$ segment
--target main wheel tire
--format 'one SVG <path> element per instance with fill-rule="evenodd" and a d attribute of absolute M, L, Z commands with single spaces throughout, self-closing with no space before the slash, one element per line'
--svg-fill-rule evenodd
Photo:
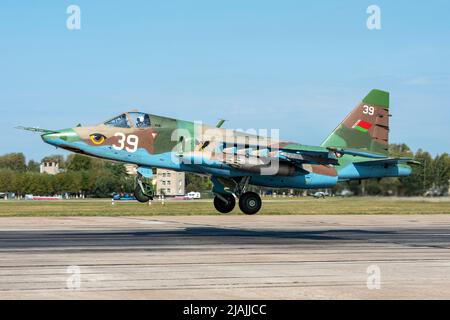
<path fill-rule="evenodd" d="M 217 196 L 215 196 L 214 201 L 214 205 L 215 209 L 221 213 L 227 213 L 231 212 L 234 208 L 236 203 L 234 196 L 231 194 L 222 194 L 220 195 L 226 199 L 227 199 L 227 203 L 225 202 Z"/>
<path fill-rule="evenodd" d="M 145 203 L 149 201 L 150 199 L 150 197 L 144 194 L 141 189 L 139 185 L 136 185 L 134 192 L 134 197 L 135 195 L 136 200 L 142 203 Z"/>
<path fill-rule="evenodd" d="M 239 206 L 242 212 L 248 215 L 253 215 L 255 214 L 261 209 L 262 203 L 260 196 L 256 193 L 252 192 L 247 192 L 243 194 L 242 194 L 239 200 Z"/>

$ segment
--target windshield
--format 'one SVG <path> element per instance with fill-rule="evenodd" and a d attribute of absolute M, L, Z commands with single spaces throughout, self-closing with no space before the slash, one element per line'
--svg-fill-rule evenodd
<path fill-rule="evenodd" d="M 148 114 L 140 112 L 129 112 L 130 117 L 133 124 L 136 128 L 147 128 L 151 126 L 150 117 Z"/>
<path fill-rule="evenodd" d="M 130 128 L 130 124 L 126 115 L 127 114 L 123 114 L 106 122 L 104 124 L 111 127 L 128 128 Z"/>

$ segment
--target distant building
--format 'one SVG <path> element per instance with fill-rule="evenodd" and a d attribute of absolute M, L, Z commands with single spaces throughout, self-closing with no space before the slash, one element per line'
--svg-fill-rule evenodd
<path fill-rule="evenodd" d="M 156 174 L 156 191 L 157 195 L 163 194 L 167 196 L 177 196 L 185 194 L 185 173 L 162 169 L 157 169 Z"/>
<path fill-rule="evenodd" d="M 50 161 L 48 162 L 42 162 L 40 165 L 40 173 L 45 173 L 53 175 L 60 173 L 59 164 L 58 162 Z"/>

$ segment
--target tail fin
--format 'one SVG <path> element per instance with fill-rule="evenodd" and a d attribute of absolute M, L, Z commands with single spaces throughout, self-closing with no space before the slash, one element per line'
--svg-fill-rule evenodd
<path fill-rule="evenodd" d="M 381 90 L 372 90 L 329 136 L 325 140 L 322 144 L 323 147 L 346 147 L 352 149 L 359 149 L 383 155 L 388 155 L 389 134 L 389 93 Z"/>

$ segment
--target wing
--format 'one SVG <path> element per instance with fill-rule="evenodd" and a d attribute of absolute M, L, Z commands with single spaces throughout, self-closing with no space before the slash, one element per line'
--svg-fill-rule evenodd
<path fill-rule="evenodd" d="M 303 146 L 299 146 L 294 149 L 290 148 L 280 148 L 279 155 L 280 159 L 285 160 L 297 165 L 307 164 L 324 165 L 338 165 L 338 160 L 336 154 L 332 152 L 325 148 L 317 147 Z"/>
<path fill-rule="evenodd" d="M 388 157 L 385 155 L 381 154 L 363 150 L 361 149 L 341 148 L 335 147 L 328 147 L 327 149 L 339 155 L 349 155 L 362 157 L 374 159 L 385 159 Z"/>
<path fill-rule="evenodd" d="M 255 156 L 269 160 L 274 158 L 278 158 L 285 161 L 293 163 L 295 165 L 309 164 L 322 165 L 338 165 L 338 160 L 335 152 L 323 147 L 319 147 L 296 144 L 286 142 L 282 142 L 275 144 L 253 143 L 249 141 L 249 142 L 243 144 L 235 143 L 231 146 L 224 143 L 222 151 L 226 154 L 234 154 L 250 156 Z"/>

